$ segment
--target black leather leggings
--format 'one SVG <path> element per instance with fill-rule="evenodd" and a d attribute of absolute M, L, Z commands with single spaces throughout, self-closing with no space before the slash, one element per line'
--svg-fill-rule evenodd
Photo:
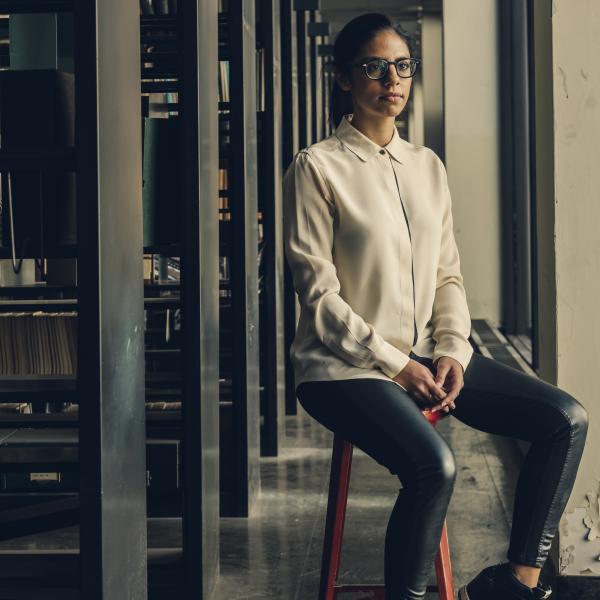
<path fill-rule="evenodd" d="M 384 577 L 387 600 L 423 599 L 438 548 L 443 524 L 455 482 L 456 470 L 454 453 L 442 435 L 426 419 L 414 399 L 392 380 L 359 379 L 303 382 L 297 388 L 298 401 L 310 415 L 326 427 L 344 437 L 399 477 L 402 487 L 391 513 L 385 537 Z M 588 411 L 574 398 L 560 388 L 475 352 L 464 374 L 464 386 L 455 401 L 456 408 L 447 413 L 478 430 L 532 442 L 517 482 L 510 542 L 506 558 L 522 565 L 542 567 L 546 559 L 561 516 L 571 493 L 583 450 L 588 426 Z M 411 353 L 411 357 L 436 372 L 431 360 Z"/>

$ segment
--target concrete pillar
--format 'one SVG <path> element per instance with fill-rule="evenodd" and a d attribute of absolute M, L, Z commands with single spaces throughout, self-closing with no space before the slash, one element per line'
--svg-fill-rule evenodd
<path fill-rule="evenodd" d="M 442 32 L 442 21 L 441 14 L 433 11 L 423 15 L 421 23 L 421 52 L 424 65 L 421 69 L 420 76 L 422 87 L 423 128 L 424 144 L 433 150 L 444 160 L 444 139 L 443 124 L 444 120 L 443 67 Z"/>
<path fill-rule="evenodd" d="M 536 157 L 539 255 L 541 259 L 539 277 L 540 295 L 541 375 L 576 397 L 588 409 L 590 420 L 586 447 L 573 492 L 561 522 L 559 536 L 559 587 L 561 600 L 576 598 L 595 598 L 600 584 L 600 394 L 597 378 L 600 355 L 600 314 L 597 309 L 600 292 L 600 170 L 598 166 L 598 146 L 600 138 L 600 71 L 596 62 L 600 52 L 600 14 L 595 0 L 555 1 L 534 0 L 536 94 Z"/>
<path fill-rule="evenodd" d="M 498 67 L 498 41 L 496 0 L 443 0 L 444 105 L 445 157 L 453 203 L 455 235 L 461 256 L 461 266 L 472 318 L 484 318 L 499 325 L 501 302 L 501 277 L 500 166 L 499 162 L 500 142 Z"/>

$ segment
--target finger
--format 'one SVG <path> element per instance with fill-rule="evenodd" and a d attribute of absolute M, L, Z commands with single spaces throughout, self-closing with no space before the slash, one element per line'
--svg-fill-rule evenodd
<path fill-rule="evenodd" d="M 448 406 L 448 409 L 452 409 L 456 408 L 454 401 L 454 400 L 456 396 L 453 396 L 449 393 L 445 399 L 434 406 L 432 410 L 436 410 L 444 409 Z M 448 410 L 445 411 L 448 412 Z"/>
<path fill-rule="evenodd" d="M 442 400 L 446 398 L 447 394 L 446 390 L 440 385 L 436 384 L 433 379 L 428 382 L 429 389 L 429 393 L 436 399 Z"/>
<path fill-rule="evenodd" d="M 456 389 L 457 388 L 453 388 L 448 394 L 447 398 L 444 401 L 444 403 L 451 404 L 453 409 L 454 407 L 455 409 L 455 401 L 459 394 L 460 390 L 460 388 Z"/>
<path fill-rule="evenodd" d="M 447 413 L 450 410 L 455 408 L 455 407 L 454 403 L 449 403 L 443 402 L 432 408 L 432 412 L 436 412 L 440 410 L 442 410 Z"/>
<path fill-rule="evenodd" d="M 446 400 L 444 400 L 440 402 L 436 402 L 436 403 L 432 405 L 431 410 L 434 411 L 440 410 L 442 409 L 448 404 Z"/>
<path fill-rule="evenodd" d="M 440 399 L 435 396 L 428 391 L 424 391 L 421 395 L 422 400 L 427 407 L 429 408 L 440 403 Z"/>
<path fill-rule="evenodd" d="M 411 390 L 411 395 L 415 401 L 418 405 L 427 409 L 430 409 L 432 401 L 431 397 L 427 392 L 418 389 Z"/>
<path fill-rule="evenodd" d="M 449 393 L 446 398 L 442 399 L 444 400 L 438 403 L 438 407 L 443 407 L 448 405 L 452 407 L 450 408 L 455 408 L 454 399 L 455 401 L 456 395 L 452 395 Z"/>
<path fill-rule="evenodd" d="M 462 380 L 460 379 L 456 379 L 453 383 L 448 392 L 449 392 L 449 396 L 451 396 L 453 401 L 457 398 L 464 385 Z"/>
<path fill-rule="evenodd" d="M 441 386 L 445 382 L 450 365 L 446 364 L 445 364 L 436 369 L 435 383 Z"/>

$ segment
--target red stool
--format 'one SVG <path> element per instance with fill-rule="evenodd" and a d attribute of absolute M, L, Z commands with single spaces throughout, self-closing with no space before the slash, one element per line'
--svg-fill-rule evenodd
<path fill-rule="evenodd" d="M 350 597 L 354 600 L 384 600 L 384 585 L 342 585 L 336 583 L 339 572 L 343 532 L 350 478 L 353 444 L 334 434 L 328 502 L 322 560 L 319 600 L 335 600 L 340 592 L 355 592 Z M 427 587 L 427 592 L 438 592 L 441 600 L 455 600 L 454 587 L 447 533 L 446 521 L 444 521 L 438 553 L 435 560 L 435 568 L 437 585 Z M 433 426 L 448 413 L 441 411 L 432 412 L 423 409 L 423 414 Z M 364 592 L 364 597 L 356 594 Z"/>

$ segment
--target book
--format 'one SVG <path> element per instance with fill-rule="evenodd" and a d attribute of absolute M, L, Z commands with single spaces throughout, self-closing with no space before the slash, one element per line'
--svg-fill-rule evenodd
<path fill-rule="evenodd" d="M 77 373 L 77 312 L 59 312 L 53 313 L 41 311 L 34 312 L 14 312 L 0 313 L 0 376 L 19 376 L 60 375 L 71 376 Z"/>

